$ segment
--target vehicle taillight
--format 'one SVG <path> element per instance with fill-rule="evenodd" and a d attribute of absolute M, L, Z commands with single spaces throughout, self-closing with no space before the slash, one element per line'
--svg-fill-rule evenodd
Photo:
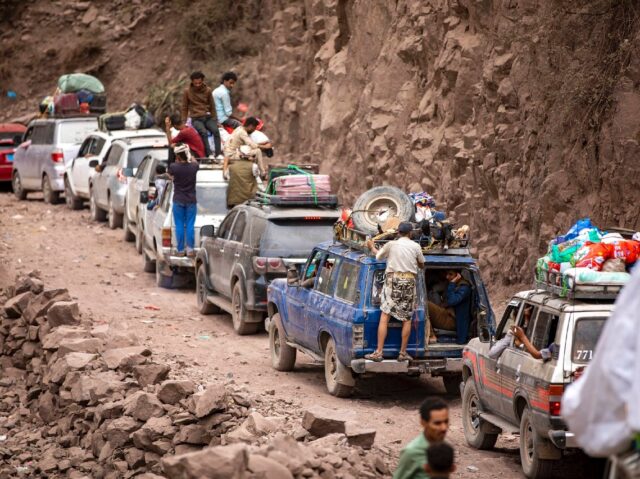
<path fill-rule="evenodd" d="M 254 269 L 257 274 L 263 274 L 266 272 L 267 264 L 267 258 L 261 257 L 254 257 L 253 259 L 253 263 Z"/>
<path fill-rule="evenodd" d="M 286 266 L 284 262 L 281 258 L 273 257 L 257 257 L 257 256 L 253 258 L 253 263 L 254 271 L 258 274 L 262 275 L 268 273 L 286 273 Z"/>
<path fill-rule="evenodd" d="M 123 173 L 122 168 L 119 168 L 117 171 L 116 175 L 119 182 L 123 183 L 127 183 L 127 178 Z"/>
<path fill-rule="evenodd" d="M 162 246 L 166 248 L 170 248 L 171 246 L 171 229 L 169 228 L 163 228 L 162 231 Z"/>
<path fill-rule="evenodd" d="M 268 261 L 268 265 L 270 269 L 279 269 L 283 264 L 282 260 L 279 258 L 269 258 Z"/>
<path fill-rule="evenodd" d="M 305 216 L 304 219 L 306 221 L 318 221 L 322 219 L 322 217 L 318 216 Z"/>
<path fill-rule="evenodd" d="M 561 416 L 561 398 L 564 391 L 564 385 L 551 385 L 549 389 L 549 414 L 552 416 Z"/>
<path fill-rule="evenodd" d="M 56 149 L 51 154 L 51 158 L 54 163 L 62 163 L 64 160 L 64 154 L 62 150 Z"/>

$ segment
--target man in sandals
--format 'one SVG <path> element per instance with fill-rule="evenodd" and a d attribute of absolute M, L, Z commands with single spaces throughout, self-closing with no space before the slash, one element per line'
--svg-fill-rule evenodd
<path fill-rule="evenodd" d="M 416 281 L 418 272 L 424 268 L 424 258 L 420 245 L 409 238 L 413 228 L 412 223 L 404 222 L 399 224 L 398 229 L 399 238 L 389 242 L 379 250 L 371 239 L 367 244 L 378 260 L 387 259 L 384 284 L 381 297 L 381 316 L 378 329 L 378 340 L 376 352 L 365 356 L 365 359 L 376 361 L 383 361 L 383 349 L 387 334 L 389 320 L 392 316 L 402 322 L 402 336 L 400 352 L 398 361 L 412 360 L 406 351 L 411 329 L 411 323 L 416 305 Z"/>

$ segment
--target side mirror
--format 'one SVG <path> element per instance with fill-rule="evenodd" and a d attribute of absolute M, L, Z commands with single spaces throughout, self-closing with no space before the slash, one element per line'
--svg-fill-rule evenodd
<path fill-rule="evenodd" d="M 147 191 L 141 191 L 140 194 L 139 200 L 141 204 L 147 204 L 149 200 L 149 195 Z"/>
<path fill-rule="evenodd" d="M 123 168 L 122 171 L 123 176 L 128 177 L 133 177 L 134 175 L 134 169 L 132 168 Z"/>
<path fill-rule="evenodd" d="M 485 342 L 491 342 L 492 336 L 489 330 L 487 323 L 487 310 L 481 310 L 478 315 L 479 316 L 478 327 L 479 329 L 478 334 L 480 341 Z"/>
<path fill-rule="evenodd" d="M 215 233 L 215 227 L 212 225 L 206 225 L 201 228 L 200 232 L 200 236 L 202 237 L 206 237 L 213 238 L 216 236 Z"/>
<path fill-rule="evenodd" d="M 91 168 L 95 168 L 99 165 L 99 161 L 96 159 L 89 161 L 88 166 Z"/>

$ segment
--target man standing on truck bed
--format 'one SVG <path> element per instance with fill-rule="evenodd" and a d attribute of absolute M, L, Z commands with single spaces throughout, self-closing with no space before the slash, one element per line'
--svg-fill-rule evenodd
<path fill-rule="evenodd" d="M 197 131 L 201 138 L 204 145 L 206 157 L 213 158 L 208 139 L 208 132 L 211 132 L 214 138 L 215 154 L 216 159 L 222 160 L 222 155 L 220 135 L 216 121 L 211 117 L 215 112 L 215 107 L 212 94 L 212 89 L 204 83 L 205 75 L 199 71 L 191 73 L 191 83 L 185 90 L 183 94 L 181 116 L 182 122 L 186 122 L 188 116 L 191 116 L 192 125 Z"/>
<path fill-rule="evenodd" d="M 185 256 L 185 235 L 186 237 L 186 255 L 189 257 L 194 257 L 195 237 L 195 222 L 197 211 L 196 182 L 199 165 L 198 161 L 192 159 L 187 153 L 187 148 L 183 146 L 176 147 L 176 162 L 170 165 L 168 172 L 173 181 L 173 204 L 172 211 L 177 243 L 177 256 Z"/>
<path fill-rule="evenodd" d="M 406 351 L 411 330 L 411 324 L 416 304 L 416 280 L 418 271 L 424 269 L 424 258 L 420 245 L 409 238 L 413 228 L 412 223 L 402 222 L 398 227 L 399 238 L 388 243 L 378 250 L 373 241 L 369 240 L 366 244 L 379 260 L 387 258 L 384 284 L 381 297 L 381 316 L 378 328 L 378 341 L 376 351 L 365 356 L 365 360 L 382 361 L 384 344 L 387 335 L 388 323 L 391 315 L 402 322 L 402 336 L 400 352 L 398 361 L 412 360 Z"/>

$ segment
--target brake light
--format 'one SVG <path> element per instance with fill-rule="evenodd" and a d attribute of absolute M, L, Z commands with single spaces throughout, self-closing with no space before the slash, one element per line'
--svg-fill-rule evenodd
<path fill-rule="evenodd" d="M 163 228 L 162 231 L 162 246 L 165 248 L 170 248 L 171 246 L 171 229 L 169 228 Z"/>
<path fill-rule="evenodd" d="M 318 221 L 322 219 L 322 217 L 318 216 L 305 216 L 304 219 L 306 221 Z"/>
<path fill-rule="evenodd" d="M 549 388 L 549 414 L 552 416 L 561 416 L 561 398 L 564 391 L 564 385 L 551 385 Z"/>
<path fill-rule="evenodd" d="M 55 163 L 62 163 L 64 160 L 64 154 L 62 150 L 56 149 L 51 154 L 51 160 Z"/>
<path fill-rule="evenodd" d="M 286 266 L 284 262 L 281 258 L 273 257 L 259 257 L 257 256 L 253 258 L 253 264 L 254 270 L 257 274 L 262 275 L 268 273 L 286 273 Z"/>
<path fill-rule="evenodd" d="M 268 264 L 269 268 L 277 269 L 281 267 L 283 264 L 281 259 L 279 258 L 269 258 L 268 260 Z"/>
<path fill-rule="evenodd" d="M 123 183 L 127 183 L 127 178 L 123 173 L 122 168 L 119 168 L 117 171 L 116 175 L 119 182 Z"/>

